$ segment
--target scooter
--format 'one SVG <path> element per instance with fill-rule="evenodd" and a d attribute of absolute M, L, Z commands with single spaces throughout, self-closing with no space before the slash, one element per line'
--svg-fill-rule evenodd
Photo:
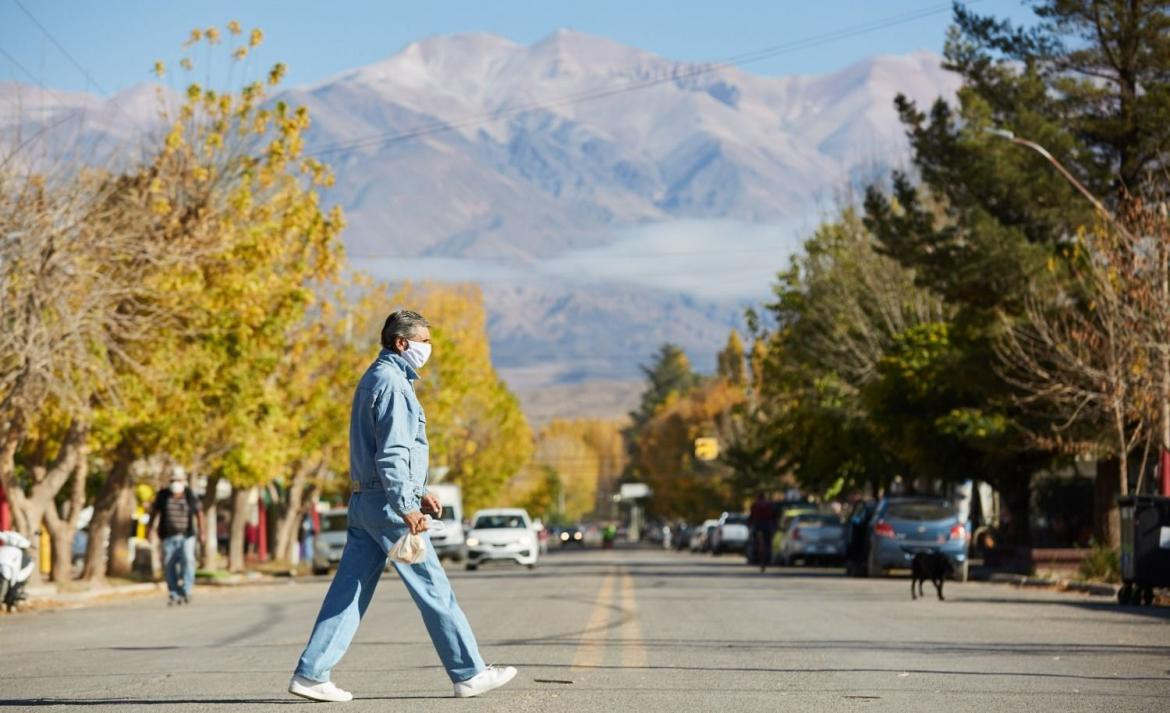
<path fill-rule="evenodd" d="M 20 603 L 27 598 L 24 588 L 32 573 L 35 563 L 29 552 L 33 544 L 19 533 L 12 531 L 1 531 L 0 536 L 0 607 L 6 607 L 10 611 L 15 610 Z"/>

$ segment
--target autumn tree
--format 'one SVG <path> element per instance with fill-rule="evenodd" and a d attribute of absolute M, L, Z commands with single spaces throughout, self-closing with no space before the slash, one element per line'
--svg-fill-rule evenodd
<path fill-rule="evenodd" d="M 431 471 L 444 473 L 444 481 L 461 486 L 465 506 L 470 511 L 493 504 L 508 482 L 529 460 L 533 446 L 531 432 L 517 399 L 492 367 L 482 295 L 478 287 L 467 285 L 406 285 L 388 299 L 389 308 L 407 307 L 423 314 L 431 324 L 433 356 L 421 373 L 421 378 L 416 388 L 427 415 Z"/>

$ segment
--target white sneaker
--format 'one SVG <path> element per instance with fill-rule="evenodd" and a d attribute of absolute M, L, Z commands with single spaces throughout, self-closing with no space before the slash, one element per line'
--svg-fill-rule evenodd
<path fill-rule="evenodd" d="M 511 666 L 499 668 L 489 665 L 477 675 L 465 681 L 454 684 L 454 696 L 460 698 L 468 698 L 477 696 L 500 687 L 512 680 L 517 675 L 517 669 Z"/>
<path fill-rule="evenodd" d="M 352 700 L 352 694 L 337 687 L 331 681 L 321 682 L 316 682 L 295 674 L 290 681 L 288 690 L 291 694 L 314 701 L 325 702 L 347 702 Z"/>

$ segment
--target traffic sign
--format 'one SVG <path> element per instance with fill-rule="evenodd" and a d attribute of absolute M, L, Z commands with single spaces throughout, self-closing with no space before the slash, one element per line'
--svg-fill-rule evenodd
<path fill-rule="evenodd" d="M 703 461 L 711 461 L 717 459 L 719 455 L 719 444 L 718 439 L 711 437 L 701 437 L 694 440 L 694 454 L 697 459 Z"/>

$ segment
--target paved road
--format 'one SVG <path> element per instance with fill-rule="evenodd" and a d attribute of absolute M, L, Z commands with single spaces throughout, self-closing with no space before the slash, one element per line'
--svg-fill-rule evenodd
<path fill-rule="evenodd" d="M 516 664 L 522 671 L 514 684 L 477 700 L 455 701 L 413 605 L 393 575 L 385 577 L 354 645 L 334 677 L 358 696 L 346 711 L 849 711 L 1170 711 L 1170 610 L 1124 610 L 1100 599 L 976 583 L 948 585 L 948 601 L 910 601 L 906 579 L 851 580 L 823 570 L 790 570 L 761 576 L 734 559 L 640 550 L 555 553 L 535 572 L 504 567 L 451 575 L 489 662 Z M 204 590 L 190 608 L 169 609 L 153 598 L 85 608 L 0 617 L 0 709 L 114 711 L 288 711 L 284 706 L 307 705 L 282 693 L 327 584 L 318 579 L 237 590 Z"/>

